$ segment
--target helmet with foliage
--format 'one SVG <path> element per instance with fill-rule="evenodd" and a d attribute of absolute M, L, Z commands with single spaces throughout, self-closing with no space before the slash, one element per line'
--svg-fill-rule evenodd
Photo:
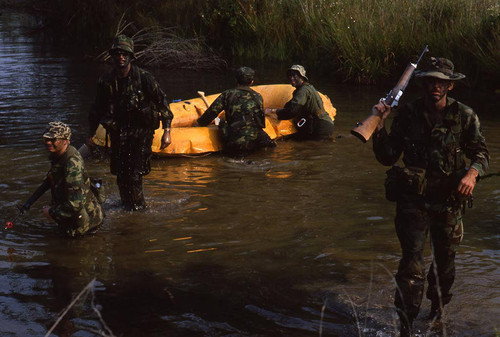
<path fill-rule="evenodd" d="M 111 47 L 109 51 L 110 54 L 114 51 L 118 50 L 122 50 L 127 52 L 131 54 L 133 58 L 135 58 L 134 49 L 134 43 L 132 39 L 123 34 L 119 34 L 121 35 L 116 36 Z"/>

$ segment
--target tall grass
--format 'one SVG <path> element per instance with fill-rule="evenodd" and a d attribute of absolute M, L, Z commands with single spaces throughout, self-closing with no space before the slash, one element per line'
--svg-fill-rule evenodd
<path fill-rule="evenodd" d="M 253 33 L 244 40 L 235 39 L 233 44 L 248 54 L 254 53 L 263 58 L 284 60 L 292 58 L 314 66 L 323 63 L 342 72 L 344 77 L 361 82 L 371 82 L 404 67 L 427 43 L 430 47 L 432 54 L 451 58 L 462 71 L 489 73 L 494 78 L 500 75 L 500 6 L 498 0 L 339 0 L 320 0 L 248 1 L 240 0 L 241 13 L 235 13 L 242 16 L 241 25 L 248 29 L 236 28 Z"/>
<path fill-rule="evenodd" d="M 498 0 L 258 0 L 75 0 L 30 0 L 35 3 L 47 26 L 59 27 L 58 33 L 66 34 L 75 42 L 91 41 L 93 46 L 109 45 L 110 37 L 122 14 L 126 13 L 126 21 L 135 23 L 130 28 L 130 35 L 141 29 L 152 27 L 168 28 L 175 27 L 182 38 L 201 38 L 218 53 L 228 59 L 245 58 L 266 61 L 301 62 L 308 67 L 319 68 L 340 74 L 347 80 L 370 83 L 389 76 L 397 76 L 425 45 L 429 45 L 432 55 L 447 57 L 454 61 L 458 70 L 475 78 L 498 80 L 500 73 L 500 5 Z"/>

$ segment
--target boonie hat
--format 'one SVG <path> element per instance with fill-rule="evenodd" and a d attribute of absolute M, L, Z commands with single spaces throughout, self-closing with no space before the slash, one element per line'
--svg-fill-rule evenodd
<path fill-rule="evenodd" d="M 293 65 L 288 69 L 287 74 L 288 75 L 289 75 L 291 71 L 297 71 L 300 75 L 301 76 L 307 81 L 309 81 L 306 75 L 306 71 L 304 67 L 300 65 Z"/>
<path fill-rule="evenodd" d="M 255 72 L 252 68 L 246 67 L 245 66 L 237 69 L 236 74 L 236 78 L 239 83 L 250 83 L 254 78 Z"/>
<path fill-rule="evenodd" d="M 132 39 L 123 34 L 119 34 L 121 35 L 116 36 L 110 49 L 109 52 L 110 53 L 114 50 L 120 49 L 125 51 L 131 54 L 133 58 L 135 58 L 134 49 L 134 43 Z"/>
<path fill-rule="evenodd" d="M 64 123 L 57 121 L 53 121 L 55 122 L 50 122 L 48 127 L 45 131 L 42 138 L 57 139 L 64 139 L 69 140 L 71 136 L 71 130 L 69 126 Z"/>
<path fill-rule="evenodd" d="M 458 80 L 462 79 L 466 77 L 465 75 L 454 71 L 454 65 L 451 60 L 445 58 L 431 57 L 430 62 L 426 69 L 423 71 L 415 70 L 415 77 L 432 77 L 447 80 Z"/>

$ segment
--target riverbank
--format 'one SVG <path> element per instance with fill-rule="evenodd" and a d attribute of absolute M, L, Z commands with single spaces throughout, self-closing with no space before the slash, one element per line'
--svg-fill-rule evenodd
<path fill-rule="evenodd" d="M 398 77 L 409 61 L 414 61 L 419 51 L 428 43 L 432 54 L 447 57 L 453 60 L 460 71 L 467 74 L 470 82 L 474 86 L 484 81 L 497 82 L 500 74 L 500 6 L 496 0 L 478 0 L 473 2 L 466 0 L 400 0 L 396 3 L 389 0 L 372 1 L 294 0 L 281 1 L 269 0 L 209 0 L 202 2 L 193 0 L 177 1 L 173 0 L 125 1 L 106 0 L 70 1 L 65 0 L 37 1 L 26 0 L 25 9 L 36 15 L 41 29 L 54 35 L 57 42 L 86 48 L 88 53 L 96 55 L 107 48 L 121 21 L 123 31 L 132 35 L 142 30 L 169 29 L 169 35 L 181 40 L 189 40 L 199 52 L 227 60 L 230 64 L 250 59 L 268 62 L 302 63 L 309 69 L 314 68 L 346 81 L 361 83 L 375 83 L 385 79 Z"/>

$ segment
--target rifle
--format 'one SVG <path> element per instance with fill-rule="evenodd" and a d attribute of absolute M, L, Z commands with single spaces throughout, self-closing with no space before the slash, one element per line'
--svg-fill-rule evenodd
<path fill-rule="evenodd" d="M 5 225 L 5 229 L 9 229 L 13 227 L 13 222 L 17 220 L 18 217 L 26 212 L 31 206 L 33 204 L 50 188 L 50 182 L 46 178 L 42 183 L 28 200 L 21 206 L 17 206 L 18 210 L 19 208 L 19 213 L 16 215 L 12 221 L 7 221 Z"/>
<path fill-rule="evenodd" d="M 409 63 L 396 85 L 390 91 L 385 98 L 381 98 L 381 100 L 384 100 L 386 104 L 392 107 L 397 106 L 399 101 L 411 78 L 417 66 L 424 54 L 424 53 L 428 51 L 428 46 L 426 45 L 420 55 L 416 63 Z M 357 123 L 355 127 L 351 130 L 351 134 L 357 137 L 365 143 L 367 142 L 374 132 L 381 119 L 380 115 L 371 115 L 363 121 Z"/>

